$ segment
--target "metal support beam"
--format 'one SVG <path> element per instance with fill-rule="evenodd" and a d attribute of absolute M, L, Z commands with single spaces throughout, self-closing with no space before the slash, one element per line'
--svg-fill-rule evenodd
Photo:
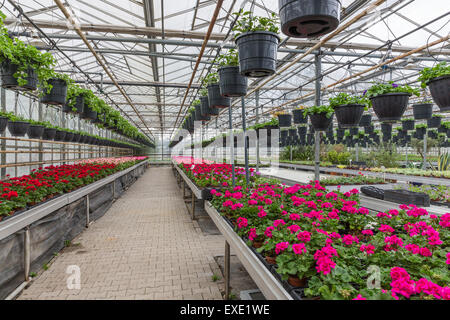
<path fill-rule="evenodd" d="M 315 73 L 316 77 L 315 88 L 316 86 L 315 95 L 315 104 L 318 106 L 322 105 L 321 104 L 321 56 L 316 54 L 315 59 Z M 315 131 L 315 180 L 320 180 L 320 133 L 319 131 Z"/>

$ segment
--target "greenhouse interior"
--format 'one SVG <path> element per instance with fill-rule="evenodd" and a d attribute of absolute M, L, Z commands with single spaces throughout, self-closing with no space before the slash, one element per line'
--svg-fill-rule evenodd
<path fill-rule="evenodd" d="M 275 300 L 323 301 L 334 300 L 450 300 L 450 1 L 431 0 L 0 0 L 0 168 L 2 193 L 0 201 L 0 299 L 5 300 L 157 300 L 215 300 L 216 308 L 201 307 L 213 302 L 176 305 L 173 315 L 219 317 L 234 311 L 246 316 L 269 315 Z M 232 301 L 248 307 L 239 309 L 218 308 Z"/>

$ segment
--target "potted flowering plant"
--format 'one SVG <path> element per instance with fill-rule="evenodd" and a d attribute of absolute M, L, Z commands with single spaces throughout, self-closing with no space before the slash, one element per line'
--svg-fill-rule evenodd
<path fill-rule="evenodd" d="M 338 123 L 339 123 L 340 127 L 345 128 L 357 127 L 358 126 L 364 111 L 369 103 L 368 97 L 364 96 L 356 96 L 350 95 L 346 93 L 339 93 L 338 95 L 329 99 L 330 106 L 334 109 Z"/>
<path fill-rule="evenodd" d="M 325 131 L 331 125 L 333 118 L 334 113 L 334 109 L 329 105 L 322 105 L 320 106 L 312 106 L 305 109 L 304 114 L 309 116 L 314 130 L 319 131 Z"/>
<path fill-rule="evenodd" d="M 340 0 L 279 0 L 279 13 L 281 24 L 281 29 L 284 34 L 290 37 L 299 38 L 315 38 L 331 32 L 335 30 L 339 24 L 340 20 L 341 4 Z"/>
<path fill-rule="evenodd" d="M 231 49 L 225 54 L 221 54 L 218 58 L 217 62 L 219 66 L 218 73 L 219 77 L 219 81 L 220 95 L 227 97 L 236 97 L 245 96 L 247 91 L 247 77 L 243 76 L 239 71 L 239 62 L 238 53 L 235 49 Z"/>
<path fill-rule="evenodd" d="M 241 14 L 241 11 L 233 14 L 239 17 L 233 29 L 235 33 L 235 41 L 238 48 L 239 56 L 239 69 L 241 74 L 247 77 L 265 77 L 274 74 L 276 70 L 277 54 L 277 49 L 280 39 L 278 35 L 279 27 L 278 29 L 276 16 L 273 12 L 270 17 L 263 17 L 253 16 L 249 10 Z"/>
<path fill-rule="evenodd" d="M 411 87 L 407 85 L 401 86 L 391 81 L 387 83 L 376 83 L 365 92 L 365 96 L 370 99 L 370 103 L 373 108 L 375 113 L 381 122 L 394 122 L 400 120 L 407 107 L 409 98 L 413 94 L 419 97 L 419 90 Z"/>
<path fill-rule="evenodd" d="M 444 61 L 431 68 L 425 68 L 420 72 L 420 76 L 418 79 L 421 83 L 421 87 L 424 88 L 429 87 L 433 99 L 440 108 L 442 112 L 446 112 L 450 110 L 450 65 L 447 65 L 447 62 Z"/>

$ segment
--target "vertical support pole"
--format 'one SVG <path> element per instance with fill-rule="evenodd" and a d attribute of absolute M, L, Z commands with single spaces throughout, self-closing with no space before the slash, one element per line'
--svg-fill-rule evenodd
<path fill-rule="evenodd" d="M 236 183 L 235 178 L 235 170 L 234 151 L 234 137 L 232 127 L 232 109 L 230 104 L 229 109 L 229 128 L 230 132 L 229 136 L 231 141 L 230 150 L 231 148 L 231 154 L 232 172 L 232 182 L 234 188 Z"/>
<path fill-rule="evenodd" d="M 113 200 L 115 200 L 116 196 L 116 180 L 115 180 L 112 182 L 113 186 Z"/>
<path fill-rule="evenodd" d="M 230 247 L 229 243 L 225 240 L 225 248 L 224 259 L 224 263 L 225 291 L 225 300 L 229 300 L 230 298 Z"/>
<path fill-rule="evenodd" d="M 0 88 L 0 100 L 1 108 L 2 112 L 6 112 L 6 91 L 4 88 Z M 7 164 L 6 163 L 6 153 L 2 152 L 0 160 L 1 165 Z M 6 175 L 6 168 L 2 166 L 1 171 L 1 179 L 4 180 Z M 6 151 L 6 140 L 2 139 L 1 144 L 1 149 L 2 151 Z M 2 134 L 1 136 L 4 137 L 6 136 L 6 129 Z"/>
<path fill-rule="evenodd" d="M 407 166 L 408 164 L 408 142 L 406 142 L 406 153 L 405 160 Z"/>
<path fill-rule="evenodd" d="M 38 144 L 38 152 L 39 150 L 38 160 L 39 162 L 43 162 L 43 144 L 44 143 L 40 142 Z M 43 121 L 43 115 L 42 104 L 39 100 L 38 105 L 38 119 L 39 121 Z"/>
<path fill-rule="evenodd" d="M 31 256 L 31 248 L 30 231 L 29 227 L 25 227 L 24 240 L 24 271 L 25 281 L 29 281 L 30 279 Z"/>
<path fill-rule="evenodd" d="M 355 151 L 356 155 L 356 161 L 359 162 L 359 144 L 360 143 L 356 142 L 356 151 L 355 149 L 356 153 Z"/>
<path fill-rule="evenodd" d="M 259 138 L 257 138 L 256 145 L 256 171 L 259 172 L 260 157 L 260 153 Z M 258 124 L 259 122 L 259 90 L 256 90 L 255 94 L 256 110 L 256 122 L 254 123 Z"/>
<path fill-rule="evenodd" d="M 89 226 L 90 220 L 90 202 L 89 195 L 90 194 L 86 195 L 86 228 L 90 227 Z"/>
<path fill-rule="evenodd" d="M 191 191 L 191 196 L 192 212 L 192 219 L 195 220 L 195 209 L 196 211 L 195 200 L 196 200 L 195 195 L 192 189 Z"/>
<path fill-rule="evenodd" d="M 423 149 L 423 160 L 422 169 L 425 170 L 426 170 L 427 154 L 427 128 L 425 128 L 424 142 Z"/>
<path fill-rule="evenodd" d="M 246 123 L 245 104 L 245 98 L 241 96 L 242 114 L 242 124 L 243 128 L 244 146 L 244 152 L 245 166 L 246 184 L 248 187 L 250 178 L 249 175 L 249 168 L 248 149 L 248 140 L 246 134 Z"/>
<path fill-rule="evenodd" d="M 18 139 L 14 140 L 14 149 L 16 152 L 14 156 L 15 160 L 15 162 L 13 163 L 17 164 L 18 160 L 18 156 L 17 152 L 18 148 Z M 14 114 L 18 115 L 18 109 L 17 109 L 19 97 L 19 92 L 16 92 L 15 97 L 15 101 Z M 15 173 L 14 174 L 15 177 L 19 176 L 18 175 L 18 168 L 16 165 L 14 168 Z"/>
<path fill-rule="evenodd" d="M 317 106 L 321 105 L 321 58 L 319 54 L 315 54 L 315 73 L 316 77 L 315 88 L 315 103 Z M 320 133 L 317 131 L 315 131 L 315 180 L 319 180 L 320 178 Z"/>

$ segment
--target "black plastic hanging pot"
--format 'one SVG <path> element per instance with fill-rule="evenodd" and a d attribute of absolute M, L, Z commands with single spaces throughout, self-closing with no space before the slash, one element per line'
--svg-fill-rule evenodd
<path fill-rule="evenodd" d="M 370 126 L 364 126 L 364 131 L 366 134 L 370 134 L 374 132 L 374 126 L 372 125 Z"/>
<path fill-rule="evenodd" d="M 291 125 L 292 116 L 289 114 L 280 114 L 278 115 L 279 127 L 290 127 Z"/>
<path fill-rule="evenodd" d="M 290 37 L 299 38 L 315 38 L 333 31 L 339 26 L 340 18 L 341 4 L 339 0 L 279 0 L 279 13 L 281 25 L 281 29 L 284 34 Z"/>
<path fill-rule="evenodd" d="M 212 115 L 214 116 L 219 114 L 219 109 L 215 107 L 211 107 L 209 104 L 209 100 L 208 97 L 200 97 L 201 105 L 200 103 L 201 109 L 201 114 L 204 116 Z"/>
<path fill-rule="evenodd" d="M 450 75 L 446 75 L 432 79 L 427 83 L 434 101 L 439 107 L 441 112 L 446 112 L 450 111 Z"/>
<path fill-rule="evenodd" d="M 307 133 L 307 127 L 305 126 L 301 126 L 297 128 L 298 133 L 299 137 L 304 137 Z"/>
<path fill-rule="evenodd" d="M 359 130 L 359 129 L 360 128 L 356 127 L 357 128 L 353 127 L 349 129 L 349 132 L 351 136 L 353 136 L 357 134 L 358 134 Z"/>
<path fill-rule="evenodd" d="M 66 134 L 64 138 L 64 141 L 67 142 L 72 142 L 74 134 L 75 133 L 70 132 L 66 132 Z"/>
<path fill-rule="evenodd" d="M 392 132 L 392 125 L 389 123 L 382 123 L 381 126 L 381 130 L 383 134 L 383 135 L 388 134 L 390 135 Z"/>
<path fill-rule="evenodd" d="M 428 131 L 427 133 L 428 137 L 430 137 L 432 139 L 437 139 L 437 132 L 433 131 Z"/>
<path fill-rule="evenodd" d="M 12 63 L 8 60 L 4 60 L 1 65 L 1 73 L 2 87 L 8 89 L 26 91 L 33 91 L 37 89 L 37 85 L 38 81 L 37 74 L 34 69 L 29 67 L 26 72 L 28 76 L 24 78 L 27 82 L 25 85 L 21 86 L 18 84 L 17 79 L 13 76 L 17 72 L 18 66 Z"/>
<path fill-rule="evenodd" d="M 427 128 L 421 127 L 420 128 L 416 128 L 415 130 L 417 135 L 424 137 L 423 136 L 425 135 L 426 129 Z"/>
<path fill-rule="evenodd" d="M 0 116 L 0 134 L 4 133 L 5 130 L 7 126 L 8 122 L 8 118 L 6 117 Z"/>
<path fill-rule="evenodd" d="M 24 136 L 28 131 L 28 129 L 30 125 L 30 123 L 23 121 L 9 121 L 7 127 L 8 125 L 8 130 L 9 130 L 12 136 Z"/>
<path fill-rule="evenodd" d="M 286 139 L 288 135 L 288 130 L 282 130 L 281 129 L 280 134 L 281 139 Z"/>
<path fill-rule="evenodd" d="M 395 122 L 400 120 L 405 111 L 407 107 L 409 98 L 412 95 L 409 93 L 401 93 L 388 93 L 380 95 L 370 98 L 374 111 L 378 118 L 380 122 Z"/>
<path fill-rule="evenodd" d="M 402 123 L 402 129 L 406 131 L 407 130 L 414 130 L 414 124 L 415 124 L 414 120 L 403 120 Z"/>
<path fill-rule="evenodd" d="M 294 109 L 293 112 L 293 120 L 294 124 L 303 124 L 307 123 L 307 118 L 308 117 L 304 116 L 304 110 L 300 109 Z"/>
<path fill-rule="evenodd" d="M 43 126 L 39 125 L 30 125 L 27 132 L 29 138 L 32 139 L 41 139 L 43 135 L 44 131 L 45 128 Z"/>
<path fill-rule="evenodd" d="M 252 32 L 247 32 L 238 36 L 235 41 L 238 48 L 239 58 L 239 70 L 241 74 L 247 77 L 256 77 L 256 78 L 269 76 L 275 73 L 277 61 L 277 49 L 280 39 L 276 33 L 265 31 L 256 31 Z"/>
<path fill-rule="evenodd" d="M 208 121 L 210 120 L 210 116 L 208 115 L 202 115 L 201 106 L 201 104 L 195 106 L 195 113 L 196 121 Z M 205 98 L 207 97 L 203 97 L 201 98 Z"/>
<path fill-rule="evenodd" d="M 81 114 L 84 112 L 85 105 L 84 100 L 84 96 L 82 95 L 80 95 L 76 97 L 76 100 L 74 105 L 73 108 L 77 110 L 74 112 Z"/>
<path fill-rule="evenodd" d="M 446 135 L 447 133 L 447 138 L 450 138 L 450 129 L 447 129 Z"/>
<path fill-rule="evenodd" d="M 97 118 L 97 112 L 92 110 L 86 105 L 84 107 L 83 113 L 81 114 L 81 118 L 86 119 L 92 120 L 96 120 Z"/>
<path fill-rule="evenodd" d="M 366 127 L 371 125 L 372 115 L 370 114 L 363 114 L 359 123 L 359 126 L 362 127 Z"/>
<path fill-rule="evenodd" d="M 340 138 L 344 137 L 345 133 L 345 129 L 344 128 L 340 129 L 342 128 L 338 128 L 336 131 L 337 137 Z"/>
<path fill-rule="evenodd" d="M 73 133 L 73 137 L 72 142 L 76 142 L 76 143 L 80 142 L 81 136 L 79 133 Z"/>
<path fill-rule="evenodd" d="M 207 86 L 208 92 L 209 106 L 213 108 L 228 108 L 231 104 L 231 98 L 221 96 L 219 84 L 212 84 Z"/>
<path fill-rule="evenodd" d="M 334 109 L 337 120 L 341 128 L 349 128 L 358 126 L 364 111 L 364 105 L 354 104 L 350 104 L 346 105 L 336 106 Z"/>
<path fill-rule="evenodd" d="M 295 129 L 288 129 L 289 135 L 291 137 L 296 137 L 297 133 L 297 130 Z"/>
<path fill-rule="evenodd" d="M 328 129 L 332 122 L 334 113 L 329 117 L 331 118 L 327 118 L 326 113 L 318 113 L 316 114 L 309 114 L 310 118 L 312 126 L 313 126 L 314 130 L 319 131 L 324 131 Z"/>
<path fill-rule="evenodd" d="M 56 141 L 64 141 L 64 139 L 66 135 L 66 131 L 58 130 L 57 129 L 54 139 Z"/>
<path fill-rule="evenodd" d="M 433 104 L 423 103 L 425 104 L 413 104 L 413 115 L 415 120 L 429 119 L 433 116 L 432 115 Z"/>
<path fill-rule="evenodd" d="M 226 97 L 238 97 L 245 96 L 247 92 L 248 81 L 246 77 L 242 75 L 239 71 L 239 66 L 229 66 L 227 67 L 223 67 L 218 70 L 220 95 Z"/>
<path fill-rule="evenodd" d="M 44 140 L 54 140 L 57 130 L 54 128 L 44 128 L 42 138 Z"/>
<path fill-rule="evenodd" d="M 49 78 L 48 83 L 53 86 L 49 93 L 45 92 L 43 97 L 41 98 L 41 102 L 46 104 L 55 105 L 63 105 L 66 103 L 67 89 L 67 85 L 66 81 L 61 79 L 55 78 L 51 79 L 50 80 Z"/>
<path fill-rule="evenodd" d="M 438 128 L 441 124 L 441 117 L 434 117 L 434 116 L 427 120 L 427 126 L 430 128 Z"/>

